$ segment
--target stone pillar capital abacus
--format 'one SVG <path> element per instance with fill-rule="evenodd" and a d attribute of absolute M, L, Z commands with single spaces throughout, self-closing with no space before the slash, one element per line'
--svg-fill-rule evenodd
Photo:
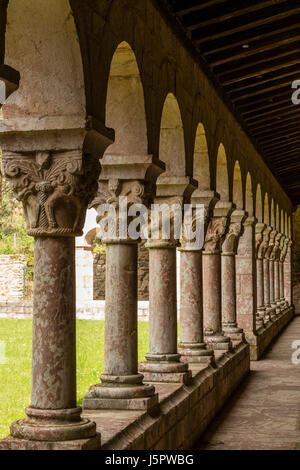
<path fill-rule="evenodd" d="M 235 208 L 233 204 L 219 201 L 216 206 L 212 217 L 209 223 L 205 239 L 204 248 L 204 254 L 209 254 L 220 253 L 222 248 L 223 243 L 229 226 L 230 217 L 234 209 Z"/>
<path fill-rule="evenodd" d="M 267 226 L 263 223 L 257 223 L 255 227 L 255 250 L 256 258 L 259 259 L 263 259 L 266 250 L 268 245 L 268 239 L 264 236 Z"/>
<path fill-rule="evenodd" d="M 222 256 L 229 255 L 233 255 L 233 256 L 237 254 L 238 246 L 239 239 L 243 232 L 243 223 L 247 217 L 247 212 L 240 210 L 235 210 L 232 214 L 230 218 L 228 231 L 225 237 L 222 247 Z"/>

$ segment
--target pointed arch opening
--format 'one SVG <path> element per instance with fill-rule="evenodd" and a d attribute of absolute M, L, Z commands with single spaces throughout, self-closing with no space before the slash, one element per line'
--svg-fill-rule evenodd
<path fill-rule="evenodd" d="M 220 201 L 229 201 L 229 178 L 226 152 L 223 144 L 221 143 L 219 146 L 217 157 L 216 178 L 216 190 L 220 195 Z"/>
<path fill-rule="evenodd" d="M 159 158 L 166 164 L 166 170 L 161 177 L 170 176 L 185 176 L 186 171 L 185 158 L 185 149 L 183 125 L 179 106 L 176 97 L 171 93 L 169 93 L 166 98 L 163 108 L 161 120 L 159 150 Z"/>
<path fill-rule="evenodd" d="M 205 130 L 203 124 L 199 123 L 196 133 L 195 142 L 194 152 L 193 167 L 193 177 L 198 183 L 198 190 L 210 190 L 211 185 L 210 176 L 210 165 L 209 158 L 208 149 Z"/>
<path fill-rule="evenodd" d="M 107 92 L 106 109 L 106 126 L 115 129 L 115 141 L 105 152 L 106 154 L 125 155 L 146 155 L 148 152 L 147 128 L 143 87 L 139 70 L 135 55 L 130 45 L 126 42 L 121 42 L 117 48 L 113 56 L 111 63 Z"/>
<path fill-rule="evenodd" d="M 260 184 L 257 185 L 256 196 L 256 205 L 255 214 L 257 219 L 259 223 L 263 222 L 263 209 L 262 196 L 262 192 Z"/>
<path fill-rule="evenodd" d="M 242 176 L 239 162 L 238 159 L 235 163 L 233 175 L 233 203 L 236 205 L 237 209 L 243 209 L 244 205 L 243 200 L 243 191 Z"/>

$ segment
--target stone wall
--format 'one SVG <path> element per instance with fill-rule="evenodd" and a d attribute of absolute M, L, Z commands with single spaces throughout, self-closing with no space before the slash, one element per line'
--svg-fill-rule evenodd
<path fill-rule="evenodd" d="M 0 301 L 4 302 L 7 301 L 14 301 L 23 299 L 24 291 L 24 268 L 27 264 L 25 256 L 21 255 L 0 255 Z"/>
<path fill-rule="evenodd" d="M 292 270 L 293 274 L 293 302 L 295 306 L 296 313 L 300 313 L 300 206 L 298 206 L 297 211 L 294 213 L 293 218 L 293 266 Z"/>
<path fill-rule="evenodd" d="M 138 251 L 138 299 L 141 301 L 148 300 L 149 294 L 149 258 L 148 251 L 145 247 L 144 243 L 140 243 Z M 94 256 L 94 300 L 105 300 L 105 277 L 106 255 L 105 253 L 95 253 Z"/>

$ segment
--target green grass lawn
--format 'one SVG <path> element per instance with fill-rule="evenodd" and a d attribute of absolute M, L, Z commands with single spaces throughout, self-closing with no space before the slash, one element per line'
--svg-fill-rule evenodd
<path fill-rule="evenodd" d="M 8 436 L 10 423 L 25 416 L 24 410 L 30 403 L 31 357 L 31 338 L 32 320 L 0 319 L 0 438 Z M 90 385 L 99 382 L 99 377 L 103 370 L 104 348 L 104 321 L 77 320 L 77 400 L 80 405 L 83 397 Z M 139 361 L 143 360 L 145 354 L 148 350 L 148 323 L 139 321 Z M 2 357 L 3 346 L 5 350 L 5 361 Z"/>

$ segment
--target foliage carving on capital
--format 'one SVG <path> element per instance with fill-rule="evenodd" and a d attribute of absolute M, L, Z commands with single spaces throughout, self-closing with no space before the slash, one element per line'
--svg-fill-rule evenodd
<path fill-rule="evenodd" d="M 256 248 L 256 253 L 257 259 L 264 259 L 266 255 L 269 245 L 270 237 L 270 233 L 267 229 L 262 232 L 261 236 L 260 238 L 258 234 L 256 234 L 257 236 L 256 243 L 257 241 Z"/>
<path fill-rule="evenodd" d="M 271 258 L 269 259 L 279 261 L 280 257 L 281 250 L 280 249 L 280 243 L 282 235 L 281 234 L 277 234 L 275 238 L 273 249 L 271 254 Z"/>
<path fill-rule="evenodd" d="M 87 208 L 97 189 L 97 181 L 100 171 L 100 163 L 89 155 L 78 151 L 44 152 L 33 152 L 26 154 L 7 154 L 3 156 L 3 170 L 10 183 L 12 189 L 18 200 L 22 202 L 29 236 L 74 236 L 81 235 Z"/>
<path fill-rule="evenodd" d="M 222 248 L 223 253 L 229 253 L 236 254 L 238 249 L 238 245 L 239 239 L 242 233 L 243 227 L 242 223 L 236 222 L 232 223 L 230 223 L 228 233 L 226 234 L 225 239 L 223 243 Z"/>
<path fill-rule="evenodd" d="M 289 246 L 289 240 L 288 238 L 284 238 L 283 243 L 282 249 L 280 255 L 280 261 L 283 263 L 285 261 Z"/>
<path fill-rule="evenodd" d="M 206 253 L 221 252 L 222 245 L 227 228 L 228 222 L 228 217 L 213 217 L 210 222 L 206 234 L 204 248 Z"/>

